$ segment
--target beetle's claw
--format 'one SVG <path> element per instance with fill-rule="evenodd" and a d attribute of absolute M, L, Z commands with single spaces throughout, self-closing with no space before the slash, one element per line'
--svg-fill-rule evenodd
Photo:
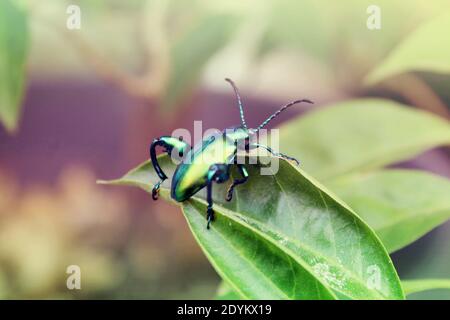
<path fill-rule="evenodd" d="M 160 186 L 162 182 L 163 181 L 159 181 L 157 184 L 155 184 L 152 190 L 152 198 L 153 200 L 157 200 L 159 198 L 159 194 Z"/>
<path fill-rule="evenodd" d="M 208 206 L 207 213 L 207 227 L 208 231 L 210 228 L 210 224 L 213 220 L 214 222 L 214 212 L 211 207 L 210 209 Z"/>
<path fill-rule="evenodd" d="M 157 200 L 159 196 L 159 188 L 155 188 L 155 186 L 152 190 L 152 198 L 153 200 Z"/>

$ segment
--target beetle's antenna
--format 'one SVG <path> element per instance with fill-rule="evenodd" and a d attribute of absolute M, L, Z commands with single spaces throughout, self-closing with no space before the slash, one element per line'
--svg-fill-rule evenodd
<path fill-rule="evenodd" d="M 241 121 L 241 122 L 245 129 L 247 129 L 247 127 L 244 116 L 243 107 L 238 89 L 234 82 L 230 79 L 229 78 L 225 78 L 226 81 L 229 82 L 233 89 L 235 93 L 238 103 L 240 113 Z"/>
<path fill-rule="evenodd" d="M 303 99 L 301 100 L 296 100 L 289 103 L 282 107 L 268 118 L 262 123 L 258 127 L 256 130 L 256 132 L 263 128 L 265 126 L 273 119 L 286 109 L 296 104 L 305 102 L 308 103 L 312 104 L 315 103 L 307 99 Z"/>

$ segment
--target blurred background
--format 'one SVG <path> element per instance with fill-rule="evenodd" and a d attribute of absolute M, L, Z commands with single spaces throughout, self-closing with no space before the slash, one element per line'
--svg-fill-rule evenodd
<path fill-rule="evenodd" d="M 137 189 L 101 186 L 95 183 L 96 179 L 114 179 L 148 158 L 148 146 L 154 137 L 170 133 L 177 128 L 193 129 L 193 120 L 203 120 L 203 128 L 223 128 L 238 123 L 234 94 L 223 78 L 230 77 L 239 85 L 246 107 L 247 117 L 255 125 L 286 101 L 306 97 L 316 101 L 314 108 L 353 97 L 377 96 L 391 98 L 449 119 L 450 91 L 450 76 L 422 72 L 399 77 L 370 87 L 363 85 L 364 78 L 397 44 L 420 25 L 450 8 L 448 1 L 348 0 L 343 3 L 321 0 L 290 1 L 286 0 L 247 1 L 103 0 L 41 1 L 7 0 L 26 13 L 28 51 L 25 89 L 20 120 L 16 129 L 0 127 L 0 298 L 131 298 L 186 299 L 213 298 L 220 280 L 196 244 L 178 207 L 159 201 L 154 203 L 148 194 Z M 450 226 L 448 222 L 418 241 L 392 256 L 402 278 L 450 278 Z M 450 178 L 450 158 L 448 147 L 428 152 L 401 166 L 421 168 Z M 82 290 L 66 290 L 66 267 L 73 264 L 80 265 L 82 272 Z M 366 25 L 368 7 L 374 3 L 381 8 L 382 26 L 380 30 L 369 30 Z M 310 110 L 306 108 L 293 109 L 275 121 L 273 126 Z M 413 298 L 450 298 L 448 293 L 436 291 L 417 294 Z M 70 29 L 66 25 L 76 12 L 80 8 L 81 28 Z"/>

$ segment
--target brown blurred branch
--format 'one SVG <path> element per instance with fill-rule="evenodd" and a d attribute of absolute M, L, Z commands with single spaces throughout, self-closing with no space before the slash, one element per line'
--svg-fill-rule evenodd
<path fill-rule="evenodd" d="M 166 1 L 147 1 L 143 11 L 140 15 L 136 26 L 137 44 L 141 50 L 143 58 L 143 68 L 146 72 L 143 77 L 147 83 L 154 83 L 154 91 L 158 93 L 162 92 L 166 85 L 169 79 L 170 69 L 170 51 L 167 32 L 165 26 L 168 2 Z"/>
<path fill-rule="evenodd" d="M 149 77 L 147 75 L 141 76 L 133 76 L 122 70 L 115 65 L 104 56 L 98 52 L 78 33 L 65 29 L 65 34 L 70 38 L 71 42 L 78 51 L 81 57 L 93 69 L 96 74 L 106 82 L 111 84 L 119 88 L 131 96 L 146 100 L 153 98 L 160 92 L 150 85 Z"/>
<path fill-rule="evenodd" d="M 149 39 L 143 36 L 149 36 L 142 32 L 138 33 L 139 42 L 144 49 L 144 73 L 141 75 L 133 75 L 120 68 L 107 58 L 108 57 L 97 50 L 83 35 L 79 30 L 70 30 L 63 26 L 58 21 L 54 21 L 38 14 L 34 14 L 36 20 L 48 26 L 53 30 L 63 30 L 62 34 L 76 49 L 80 56 L 89 67 L 104 81 L 118 88 L 133 97 L 146 101 L 153 99 L 159 95 L 163 90 L 167 80 L 169 67 L 168 54 L 168 45 L 165 41 L 163 30 L 163 18 L 164 10 L 160 10 L 157 18 L 153 13 L 152 26 L 157 40 L 151 45 Z M 147 6 L 137 24 L 139 31 L 143 28 L 142 23 L 148 19 L 147 14 L 152 11 Z M 161 48 L 161 52 L 157 51 Z"/>

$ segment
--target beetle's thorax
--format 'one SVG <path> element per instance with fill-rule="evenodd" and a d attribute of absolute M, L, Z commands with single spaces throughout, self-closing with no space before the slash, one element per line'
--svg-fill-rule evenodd
<path fill-rule="evenodd" d="M 232 141 L 236 143 L 242 142 L 249 139 L 250 137 L 250 133 L 248 129 L 243 127 L 232 127 L 224 130 L 223 133 L 227 140 Z"/>

